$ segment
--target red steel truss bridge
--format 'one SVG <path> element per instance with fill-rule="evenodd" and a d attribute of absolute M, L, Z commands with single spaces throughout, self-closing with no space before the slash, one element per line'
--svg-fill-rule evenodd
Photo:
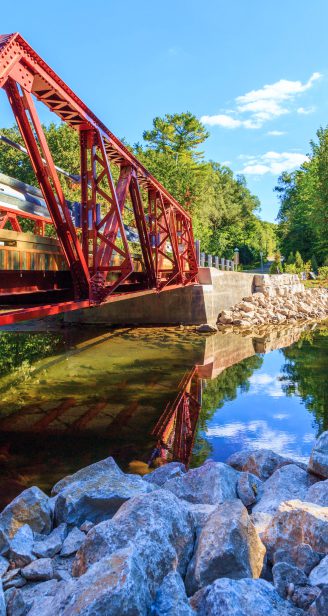
<path fill-rule="evenodd" d="M 0 231 L 9 233 L 8 239 L 0 237 L 0 247 L 6 248 L 7 253 L 0 262 L 0 325 L 87 307 L 101 302 L 118 300 L 122 293 L 151 290 L 159 292 L 166 288 L 191 284 L 197 281 L 198 268 L 194 245 L 191 217 L 169 193 L 39 56 L 18 33 L 0 36 L 0 84 L 7 96 L 41 190 L 46 210 L 46 214 L 12 206 L 9 198 L 0 204 Z M 55 164 L 38 115 L 38 100 L 79 134 L 80 162 L 80 220 L 76 222 L 65 196 L 59 169 Z M 38 258 L 19 255 L 19 242 L 23 251 L 21 218 L 34 221 L 34 232 L 28 240 L 38 254 Z M 39 253 L 53 251 L 55 240 L 44 237 L 46 224 L 52 224 L 63 266 L 57 254 L 54 266 L 46 266 Z M 138 239 L 139 255 L 136 260 L 124 217 L 130 212 L 129 223 Z M 17 253 L 16 263 L 12 251 Z"/>

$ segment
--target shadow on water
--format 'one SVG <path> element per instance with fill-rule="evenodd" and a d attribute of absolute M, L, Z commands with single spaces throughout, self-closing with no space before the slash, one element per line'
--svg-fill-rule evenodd
<path fill-rule="evenodd" d="M 186 465 L 197 466 L 210 457 L 221 459 L 230 452 L 231 440 L 227 443 L 219 435 L 234 417 L 223 419 L 229 404 L 239 401 L 238 411 L 252 391 L 254 375 L 260 375 L 267 354 L 279 353 L 280 361 L 279 373 L 285 397 L 301 396 L 307 409 L 316 417 L 316 433 L 327 426 L 327 328 L 319 327 L 313 331 L 285 327 L 268 331 L 260 335 L 243 336 L 232 333 L 201 336 L 188 329 L 125 329 L 112 332 L 74 328 L 52 333 L 32 333 L 0 332 L 0 459 L 1 469 L 0 508 L 27 486 L 37 485 L 46 491 L 61 477 L 111 454 L 125 471 L 149 473 L 149 465 L 154 466 L 174 459 L 183 461 Z M 213 425 L 219 437 L 212 437 Z M 247 419 L 252 412 L 246 411 Z"/>

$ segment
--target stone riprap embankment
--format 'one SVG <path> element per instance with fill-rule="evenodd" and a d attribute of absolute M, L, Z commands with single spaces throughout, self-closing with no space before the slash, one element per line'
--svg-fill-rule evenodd
<path fill-rule="evenodd" d="M 58 482 L 49 497 L 36 487 L 26 489 L 0 513 L 0 616 L 297 616 L 328 616 L 328 432 L 324 432 L 317 441 L 307 465 L 265 449 L 255 450 L 248 449 L 235 453 L 224 463 L 209 461 L 200 467 L 187 472 L 183 464 L 173 463 L 162 466 L 143 478 L 123 473 L 111 458 L 98 462 Z"/>
<path fill-rule="evenodd" d="M 246 297 L 239 303 L 227 310 L 223 310 L 218 317 L 218 326 L 234 326 L 252 328 L 267 324 L 295 323 L 301 320 L 320 320 L 328 318 L 328 289 L 323 288 L 305 289 L 297 275 L 281 274 L 283 275 L 254 275 L 254 286 L 255 292 L 251 295 Z"/>

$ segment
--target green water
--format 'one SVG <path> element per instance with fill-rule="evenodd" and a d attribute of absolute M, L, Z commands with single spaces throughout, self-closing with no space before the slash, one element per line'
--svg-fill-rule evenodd
<path fill-rule="evenodd" d="M 184 461 L 192 466 L 200 464 L 208 457 L 221 461 L 243 445 L 272 446 L 282 453 L 306 459 L 316 436 L 328 426 L 328 326 L 321 325 L 317 327 L 272 329 L 257 336 L 245 336 L 218 333 L 213 336 L 202 336 L 189 329 L 124 329 L 113 331 L 101 331 L 93 329 L 66 329 L 45 333 L 0 332 L 0 461 L 1 467 L 0 506 L 11 500 L 18 492 L 30 485 L 37 485 L 46 491 L 62 476 L 112 454 L 123 469 L 143 473 L 149 470 L 147 464 L 152 458 L 155 465 L 173 459 L 176 454 L 177 433 L 190 445 L 183 450 Z M 184 416 L 178 433 L 177 415 L 173 413 L 160 439 L 153 432 L 164 412 L 183 391 L 179 385 L 184 377 L 186 394 L 192 396 L 197 412 L 197 424 L 193 431 Z"/>

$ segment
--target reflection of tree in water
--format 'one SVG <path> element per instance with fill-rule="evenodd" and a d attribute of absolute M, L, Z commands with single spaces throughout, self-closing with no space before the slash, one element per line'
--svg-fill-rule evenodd
<path fill-rule="evenodd" d="M 207 423 L 216 411 L 223 406 L 226 402 L 234 400 L 237 396 L 237 390 L 239 389 L 243 392 L 248 391 L 250 385 L 249 380 L 255 370 L 259 369 L 263 362 L 263 358 L 259 355 L 254 355 L 224 370 L 217 378 L 210 381 L 206 381 L 203 390 L 202 403 L 202 407 L 199 419 L 198 429 L 195 441 L 192 462 L 193 467 L 198 466 L 204 462 L 211 454 L 211 446 L 203 435 L 206 428 Z"/>
<path fill-rule="evenodd" d="M 308 411 L 314 414 L 318 435 L 323 431 L 328 429 L 328 374 L 327 370 L 328 364 L 328 326 L 322 326 L 316 330 L 309 332 L 305 332 L 297 343 L 283 350 L 286 362 L 282 369 L 284 382 L 283 389 L 286 395 L 291 396 L 296 394 L 301 397 Z"/>
<path fill-rule="evenodd" d="M 7 374 L 13 370 L 22 367 L 23 365 L 27 366 L 38 360 L 51 354 L 59 348 L 61 341 L 61 336 L 48 333 L 32 333 L 0 332 L 0 376 Z"/>

